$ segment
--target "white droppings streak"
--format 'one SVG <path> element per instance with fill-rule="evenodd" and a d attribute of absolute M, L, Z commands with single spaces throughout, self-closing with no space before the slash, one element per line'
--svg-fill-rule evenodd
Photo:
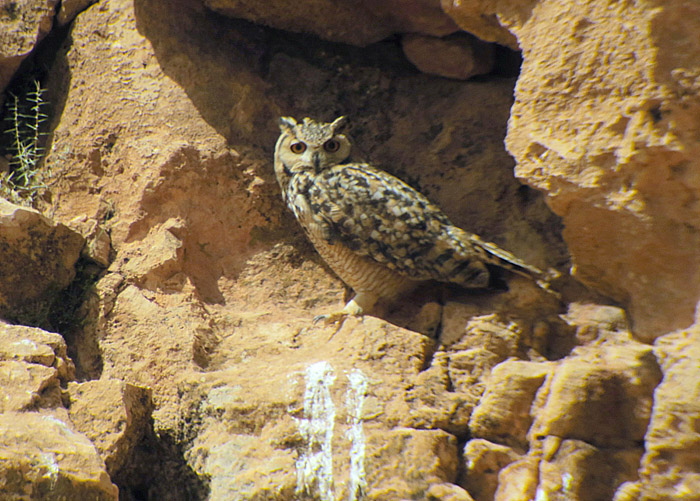
<path fill-rule="evenodd" d="M 51 489 L 54 488 L 58 479 L 58 475 L 60 470 L 55 453 L 51 452 L 47 453 L 40 453 L 40 464 L 45 467 L 47 471 L 43 476 L 45 478 L 49 478 L 51 481 Z"/>
<path fill-rule="evenodd" d="M 303 417 L 296 420 L 306 446 L 296 461 L 297 477 L 297 494 L 304 492 L 310 494 L 314 486 L 318 487 L 320 501 L 334 501 L 332 452 L 331 448 L 336 410 L 331 398 L 330 389 L 335 380 L 332 367 L 328 362 L 322 361 L 308 367 L 305 376 L 306 387 L 304 397 L 304 410 Z"/>
<path fill-rule="evenodd" d="M 548 496 L 546 491 L 540 486 L 541 487 L 538 487 L 536 492 L 535 501 L 548 501 Z"/>
<path fill-rule="evenodd" d="M 31 350 L 35 350 L 38 348 L 37 344 L 33 341 L 29 339 L 25 339 L 11 343 L 11 346 L 14 346 L 18 348 L 23 348 Z"/>
<path fill-rule="evenodd" d="M 573 479 L 572 475 L 571 474 L 567 472 L 562 475 L 562 481 L 563 489 L 565 493 L 569 493 L 571 490 Z"/>
<path fill-rule="evenodd" d="M 346 396 L 346 404 L 348 411 L 347 421 L 350 426 L 345 435 L 351 440 L 350 457 L 349 494 L 349 501 L 356 501 L 364 499 L 367 485 L 364 466 L 365 452 L 365 439 L 362 421 L 362 409 L 366 395 L 368 383 L 366 377 L 360 370 L 355 369 L 348 375 L 349 385 Z"/>
<path fill-rule="evenodd" d="M 68 437 L 75 437 L 77 436 L 76 432 L 69 428 L 67 424 L 63 421 L 53 416 L 43 416 L 42 419 L 44 421 L 55 424 L 58 428 L 59 433 L 63 436 Z"/>

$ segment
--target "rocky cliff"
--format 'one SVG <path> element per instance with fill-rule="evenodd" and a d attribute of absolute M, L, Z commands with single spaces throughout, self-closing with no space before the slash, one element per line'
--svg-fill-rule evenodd
<path fill-rule="evenodd" d="M 0 6 L 0 88 L 5 88 L 4 129 L 13 126 L 9 105 L 33 77 L 42 80 L 48 118 L 42 124 L 42 185 L 32 208 L 0 200 L 0 377 L 5 394 L 0 411 L 0 497 L 10 499 L 173 499 L 576 500 L 699 499 L 700 329 L 696 313 L 700 290 L 700 5 L 689 0 L 622 2 L 395 0 L 273 0 L 146 0 L 80 1 L 20 0 Z M 310 320 L 342 303 L 347 291 L 315 252 L 282 202 L 271 165 L 279 115 L 331 119 L 344 114 L 361 155 L 420 189 L 461 226 L 507 249 L 531 264 L 561 273 L 548 292 L 517 276 L 507 278 L 508 290 L 477 293 L 433 286 L 412 295 L 384 314 L 348 320 L 338 332 Z M 18 157 L 6 137 L 0 172 L 6 184 Z"/>

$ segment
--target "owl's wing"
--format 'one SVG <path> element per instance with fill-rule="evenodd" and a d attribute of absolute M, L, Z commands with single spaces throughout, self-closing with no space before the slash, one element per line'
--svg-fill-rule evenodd
<path fill-rule="evenodd" d="M 318 175 L 307 193 L 312 213 L 328 227 L 328 243 L 332 244 L 337 241 L 360 255 L 367 256 L 405 275 L 418 280 L 435 279 L 451 282 L 459 265 L 465 268 L 484 259 L 486 253 L 479 248 L 474 248 L 462 239 L 464 232 L 453 226 L 447 217 L 424 196 L 394 176 L 364 164 L 346 164 L 331 168 Z"/>

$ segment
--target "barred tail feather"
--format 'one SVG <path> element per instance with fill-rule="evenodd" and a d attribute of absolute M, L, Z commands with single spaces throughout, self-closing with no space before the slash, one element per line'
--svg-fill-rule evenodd
<path fill-rule="evenodd" d="M 552 281 L 558 279 L 561 275 L 560 271 L 550 268 L 545 272 L 519 259 L 509 252 L 502 249 L 495 244 L 482 240 L 478 235 L 470 234 L 457 227 L 451 226 L 448 230 L 454 248 L 457 252 L 456 257 L 463 261 L 461 265 L 452 271 L 451 275 L 446 281 L 453 282 L 467 288 L 473 288 L 486 287 L 492 277 L 486 268 L 493 266 L 507 270 L 533 280 L 539 287 L 548 292 L 560 296 L 557 292 L 552 290 L 551 285 Z"/>
<path fill-rule="evenodd" d="M 523 276 L 536 280 L 544 275 L 542 270 L 528 264 L 492 243 L 484 241 L 477 235 L 470 235 L 465 233 L 466 240 L 475 248 L 484 251 L 486 255 L 485 260 L 488 264 L 492 264 L 503 268 Z"/>

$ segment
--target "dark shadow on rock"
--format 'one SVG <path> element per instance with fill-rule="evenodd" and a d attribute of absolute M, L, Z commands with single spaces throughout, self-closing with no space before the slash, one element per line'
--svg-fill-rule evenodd
<path fill-rule="evenodd" d="M 141 441 L 135 448 L 132 458 L 126 462 L 126 466 L 112 476 L 112 480 L 119 488 L 119 500 L 124 501 L 154 501 L 159 500 L 180 501 L 196 501 L 208 499 L 210 489 L 207 480 L 198 476 L 186 462 L 183 456 L 182 444 L 169 435 L 159 436 L 150 428 Z"/>
<path fill-rule="evenodd" d="M 102 350 L 99 343 L 97 328 L 99 312 L 99 298 L 94 290 L 94 285 L 100 277 L 102 269 L 87 259 L 81 257 L 76 264 L 76 276 L 72 283 L 64 290 L 58 294 L 51 306 L 48 320 L 50 329 L 60 333 L 66 341 L 68 355 L 76 365 L 76 380 L 81 381 L 99 379 L 102 373 L 103 367 Z"/>

